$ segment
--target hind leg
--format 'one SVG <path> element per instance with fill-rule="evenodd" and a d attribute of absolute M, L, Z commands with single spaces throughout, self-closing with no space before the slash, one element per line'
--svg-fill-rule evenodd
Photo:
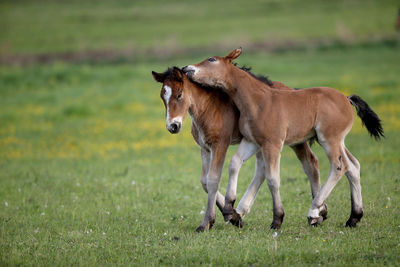
<path fill-rule="evenodd" d="M 360 165 L 357 159 L 345 148 L 345 152 L 349 167 L 346 173 L 350 186 L 351 194 L 351 213 L 350 217 L 346 223 L 346 227 L 356 227 L 356 225 L 361 219 L 363 215 L 363 210 L 362 199 L 360 179 Z"/>
<path fill-rule="evenodd" d="M 319 138 L 320 142 L 324 149 L 329 159 L 330 163 L 330 170 L 329 175 L 327 180 L 315 198 L 313 199 L 311 207 L 308 214 L 308 221 L 310 225 L 316 225 L 322 221 L 322 213 L 324 209 L 324 203 L 335 186 L 340 179 L 347 170 L 347 166 L 345 158 L 346 157 L 343 142 L 332 142 L 322 141 L 322 138 Z"/>
<path fill-rule="evenodd" d="M 243 138 L 236 152 L 233 156 L 230 163 L 229 168 L 229 179 L 225 197 L 225 205 L 223 209 L 223 213 L 225 221 L 231 221 L 231 223 L 237 226 L 240 226 L 240 219 L 234 209 L 234 204 L 236 199 L 236 195 L 238 176 L 241 167 L 245 161 L 246 161 L 259 150 L 258 146 L 251 142 L 250 142 Z"/>
<path fill-rule="evenodd" d="M 250 212 L 250 210 L 253 204 L 260 187 L 264 181 L 265 177 L 265 164 L 263 156 L 259 150 L 256 155 L 257 158 L 255 171 L 253 179 L 250 185 L 241 199 L 235 211 L 233 212 L 237 215 L 233 217 L 231 221 L 232 224 L 241 226 L 241 219 Z"/>
<path fill-rule="evenodd" d="M 320 189 L 320 176 L 318 164 L 318 160 L 307 143 L 302 143 L 304 144 L 299 144 L 291 147 L 296 154 L 297 157 L 300 161 L 302 165 L 303 169 L 307 176 L 310 182 L 312 196 L 313 200 L 318 193 Z M 327 208 L 325 202 L 323 205 L 324 207 L 321 213 L 323 220 L 327 219 Z"/>

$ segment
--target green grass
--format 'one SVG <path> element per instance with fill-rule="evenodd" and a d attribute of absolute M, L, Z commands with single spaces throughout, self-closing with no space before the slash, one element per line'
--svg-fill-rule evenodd
<path fill-rule="evenodd" d="M 67 64 L 38 65 L 25 67 L 0 67 L 0 261 L 2 265 L 220 265 L 288 265 L 398 265 L 400 240 L 399 178 L 400 146 L 398 135 L 400 127 L 399 111 L 400 73 L 398 47 L 372 47 L 368 48 L 338 49 L 278 54 L 251 54 L 244 52 L 237 62 L 252 65 L 254 72 L 268 73 L 271 78 L 295 87 L 318 85 L 333 86 L 347 94 L 356 93 L 363 97 L 382 118 L 387 138 L 377 143 L 370 138 L 358 118 L 346 141 L 348 147 L 361 163 L 363 194 L 365 216 L 356 229 L 346 229 L 344 224 L 350 213 L 350 197 L 348 183 L 344 177 L 328 198 L 329 218 L 322 227 L 309 228 L 306 217 L 311 201 L 309 184 L 293 152 L 285 147 L 281 161 L 281 194 L 287 216 L 277 238 L 278 250 L 274 250 L 272 235 L 269 225 L 272 219 L 272 207 L 270 193 L 264 184 L 261 189 L 251 213 L 245 218 L 245 227 L 240 230 L 225 224 L 219 213 L 213 230 L 202 234 L 195 234 L 194 230 L 201 222 L 207 197 L 200 185 L 200 152 L 190 135 L 190 119 L 185 120 L 183 134 L 171 135 L 165 130 L 164 109 L 159 97 L 160 85 L 152 81 L 151 70 L 163 71 L 170 64 L 182 65 L 196 62 L 201 58 L 183 59 L 175 62 L 107 65 Z M 242 195 L 250 181 L 254 167 L 254 158 L 242 167 L 239 181 L 238 198 Z M 312 147 L 320 160 L 321 177 L 325 181 L 328 171 L 327 160 L 319 145 Z M 223 193 L 226 187 L 228 171 L 225 165 L 221 187 Z M 236 148 L 230 148 L 229 158 Z"/>
<path fill-rule="evenodd" d="M 398 0 L 386 0 L 319 1 L 315 0 L 306 2 L 297 0 L 273 1 L 254 1 L 250 4 L 239 0 L 231 1 L 156 1 L 40 1 L 3 1 L 0 5 L 0 42 L 2 54 L 28 54 L 83 51 L 88 50 L 113 50 L 146 51 L 153 48 L 158 48 L 162 51 L 172 48 L 183 48 L 219 45 L 233 47 L 261 41 L 273 42 L 288 41 L 294 42 L 325 38 L 332 38 L 347 41 L 367 40 L 378 36 L 393 35 L 398 6 Z"/>
<path fill-rule="evenodd" d="M 184 1 L 39 1 L 1 1 L 0 6 L 0 56 L 93 51 L 135 51 L 133 58 L 111 64 L 74 64 L 58 62 L 45 65 L 0 65 L 0 265 L 31 265 L 48 266 L 71 265 L 236 265 L 398 265 L 400 246 L 400 149 L 399 133 L 400 127 L 400 67 L 399 38 L 393 37 L 398 1 L 251 1 Z M 347 94 L 357 94 L 367 101 L 383 120 L 386 138 L 379 143 L 371 139 L 357 118 L 345 144 L 361 163 L 364 209 L 365 215 L 356 229 L 346 229 L 344 224 L 350 214 L 350 195 L 348 183 L 344 176 L 327 201 L 329 219 L 319 228 L 309 228 L 306 216 L 312 201 L 309 184 L 294 153 L 288 147 L 283 150 L 281 161 L 281 194 L 286 216 L 282 228 L 278 233 L 276 250 L 269 225 L 272 219 L 272 202 L 267 186 L 263 185 L 250 214 L 245 217 L 245 228 L 239 229 L 225 224 L 219 212 L 213 230 L 200 234 L 193 233 L 202 220 L 207 198 L 200 184 L 200 150 L 193 141 L 190 132 L 190 117 L 185 120 L 182 133 L 172 136 L 165 128 L 165 111 L 159 95 L 161 85 L 152 80 L 151 70 L 162 71 L 173 65 L 182 66 L 204 60 L 210 50 L 221 51 L 243 45 L 243 54 L 236 62 L 252 66 L 255 73 L 263 73 L 292 87 L 331 86 Z M 305 44 L 303 49 L 272 54 L 265 53 L 262 48 L 245 49 L 260 42 Z M 238 187 L 238 199 L 243 195 L 252 177 L 255 162 L 253 158 L 242 167 Z M 329 168 L 326 156 L 317 144 L 312 147 L 320 160 L 321 179 L 325 181 Z M 228 176 L 227 163 L 237 147 L 229 149 L 220 189 L 225 192 Z M 154 49 L 158 51 L 193 51 L 166 57 L 161 54 L 148 54 Z M 316 40 L 338 40 L 337 45 L 313 47 Z M 379 37 L 392 37 L 392 42 L 380 42 Z M 378 42 L 364 42 L 376 38 Z"/>

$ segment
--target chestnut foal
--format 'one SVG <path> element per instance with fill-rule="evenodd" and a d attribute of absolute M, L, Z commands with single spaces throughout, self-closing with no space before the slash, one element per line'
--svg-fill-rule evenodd
<path fill-rule="evenodd" d="M 237 226 L 242 226 L 241 218 L 249 212 L 259 188 L 264 180 L 265 173 L 264 161 L 261 153 L 255 145 L 243 139 L 238 129 L 239 114 L 238 110 L 227 94 L 210 88 L 202 88 L 189 80 L 179 68 L 175 67 L 163 73 L 152 72 L 154 79 L 163 84 L 160 95 L 166 108 L 166 124 L 169 131 L 174 134 L 179 132 L 188 111 L 192 119 L 192 134 L 196 142 L 201 148 L 202 167 L 201 180 L 203 188 L 208 194 L 207 210 L 202 223 L 196 231 L 203 231 L 212 227 L 215 219 L 215 202 L 226 220 Z M 310 181 L 313 197 L 318 193 L 320 187 L 318 165 L 318 161 L 308 145 L 306 143 L 292 147 L 301 162 Z M 255 174 L 251 184 L 238 205 L 237 214 L 233 207 L 236 197 L 236 189 L 238 172 L 243 163 L 255 153 L 257 157 Z M 226 201 L 218 190 L 225 155 L 229 145 L 241 142 L 238 150 L 232 158 L 229 169 L 230 181 L 228 187 Z M 256 77 L 276 89 L 293 90 L 279 82 L 272 82 L 262 77 Z M 242 68 L 248 71 L 250 69 Z"/>
<path fill-rule="evenodd" d="M 257 80 L 246 72 L 234 66 L 231 61 L 241 55 L 241 49 L 235 49 L 224 57 L 211 57 L 197 64 L 184 67 L 183 70 L 192 81 L 227 93 L 240 111 L 239 129 L 246 139 L 260 146 L 265 162 L 265 176 L 272 194 L 273 206 L 273 217 L 272 228 L 279 228 L 283 220 L 284 212 L 279 192 L 280 180 L 279 170 L 280 166 L 280 155 L 283 145 L 296 146 L 315 138 L 324 149 L 330 162 L 330 171 L 327 181 L 314 198 L 308 214 L 308 221 L 311 226 L 319 223 L 326 209 L 324 202 L 342 176 L 345 173 L 350 183 L 352 210 L 346 226 L 355 227 L 363 215 L 363 210 L 360 180 L 360 165 L 357 159 L 349 152 L 344 143 L 344 139 L 353 126 L 353 110 L 351 105 L 355 106 L 362 121 L 371 135 L 377 139 L 384 136 L 382 127 L 379 118 L 360 97 L 354 95 L 347 97 L 332 88 L 322 87 L 317 87 L 304 90 L 272 90 L 270 86 Z"/>

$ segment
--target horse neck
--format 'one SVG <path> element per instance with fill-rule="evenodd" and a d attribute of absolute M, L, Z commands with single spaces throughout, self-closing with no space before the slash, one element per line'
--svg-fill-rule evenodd
<path fill-rule="evenodd" d="M 232 73 L 230 83 L 226 91 L 229 95 L 235 104 L 241 112 L 246 111 L 251 111 L 252 107 L 256 107 L 260 105 L 265 105 L 271 94 L 273 89 L 271 87 L 255 78 L 250 74 L 243 70 L 239 69 L 235 67 Z"/>
<path fill-rule="evenodd" d="M 198 122 L 204 119 L 203 117 L 210 113 L 207 112 L 214 100 L 212 96 L 212 92 L 206 90 L 191 82 L 188 82 L 190 87 L 190 103 L 188 112 L 192 118 L 193 119 Z"/>

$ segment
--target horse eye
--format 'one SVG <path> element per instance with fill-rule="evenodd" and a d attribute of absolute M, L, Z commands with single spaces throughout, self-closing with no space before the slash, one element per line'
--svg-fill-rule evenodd
<path fill-rule="evenodd" d="M 180 100 L 182 97 L 182 93 L 180 93 L 177 95 L 177 99 Z"/>
<path fill-rule="evenodd" d="M 207 59 L 209 60 L 207 61 L 211 62 L 215 62 L 217 60 L 213 57 L 211 57 Z"/>

